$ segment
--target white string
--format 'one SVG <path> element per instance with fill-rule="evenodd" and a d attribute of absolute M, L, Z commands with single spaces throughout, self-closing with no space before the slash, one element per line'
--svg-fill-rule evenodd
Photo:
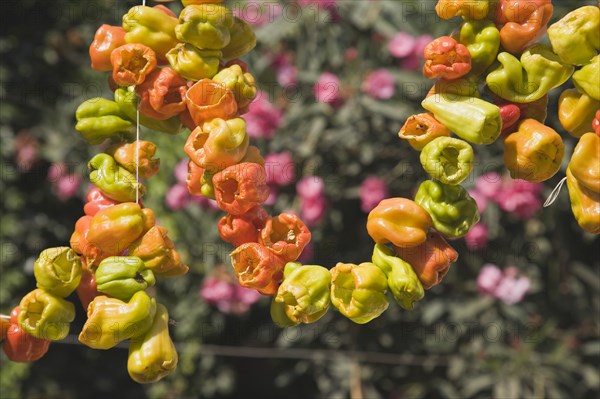
<path fill-rule="evenodd" d="M 136 139 L 135 156 L 136 176 L 135 174 L 136 182 L 136 203 L 139 203 L 139 185 L 140 187 L 139 180 L 139 152 L 140 130 L 140 122 L 139 101 L 138 99 L 136 110 Z"/>
<path fill-rule="evenodd" d="M 548 207 L 554 203 L 558 197 L 559 194 L 564 184 L 568 177 L 564 177 L 557 185 L 550 194 L 549 196 L 543 205 L 543 207 Z"/>

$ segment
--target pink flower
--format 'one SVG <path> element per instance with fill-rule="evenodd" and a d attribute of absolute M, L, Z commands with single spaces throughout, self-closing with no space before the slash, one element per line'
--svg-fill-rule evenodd
<path fill-rule="evenodd" d="M 502 177 L 498 173 L 494 172 L 488 172 L 481 176 L 476 179 L 475 186 L 476 191 L 484 197 L 493 200 L 496 196 L 503 188 Z"/>
<path fill-rule="evenodd" d="M 370 212 L 374 208 L 379 204 L 379 202 L 389 196 L 389 191 L 386 183 L 381 178 L 374 176 L 372 176 L 365 179 L 362 183 L 359 190 L 359 194 L 361 201 L 361 210 L 366 213 Z"/>
<path fill-rule="evenodd" d="M 385 69 L 379 69 L 369 73 L 365 78 L 361 86 L 362 91 L 371 97 L 377 99 L 383 99 L 381 100 L 389 99 L 394 96 L 396 90 L 395 85 L 395 78 L 390 72 Z"/>
<path fill-rule="evenodd" d="M 279 85 L 283 87 L 295 87 L 297 84 L 297 76 L 298 72 L 296 66 L 291 64 L 287 64 L 276 69 L 276 78 Z"/>
<path fill-rule="evenodd" d="M 300 197 L 313 199 L 318 198 L 324 196 L 325 188 L 324 182 L 322 178 L 317 176 L 306 176 L 299 180 L 296 186 L 297 193 Z"/>
<path fill-rule="evenodd" d="M 388 50 L 393 57 L 398 58 L 404 58 L 414 53 L 416 40 L 413 36 L 405 32 L 397 32 L 388 44 Z"/>
<path fill-rule="evenodd" d="M 324 72 L 319 78 L 315 84 L 313 88 L 314 95 L 317 101 L 329 104 L 336 104 L 340 102 L 341 98 L 340 88 L 341 86 L 340 82 L 337 76 L 328 72 Z"/>
<path fill-rule="evenodd" d="M 251 305 L 257 302 L 262 296 L 256 290 L 243 287 L 238 284 L 235 284 L 235 296 L 238 301 L 246 305 Z"/>
<path fill-rule="evenodd" d="M 283 117 L 282 111 L 269 101 L 267 93 L 260 90 L 256 98 L 249 106 L 249 111 L 244 116 L 246 123 L 248 135 L 253 138 L 272 138 L 276 132 L 282 121 Z"/>
<path fill-rule="evenodd" d="M 166 204 L 170 209 L 175 210 L 181 209 L 186 206 L 189 202 L 191 198 L 186 185 L 182 183 L 178 183 L 171 187 L 167 193 L 165 200 Z"/>
<path fill-rule="evenodd" d="M 297 183 L 296 188 L 300 200 L 301 216 L 303 221 L 308 225 L 313 225 L 322 220 L 326 212 L 327 204 L 324 189 L 324 182 L 320 177 L 314 176 L 308 176 L 303 178 Z"/>
<path fill-rule="evenodd" d="M 35 137 L 24 131 L 21 131 L 15 138 L 15 160 L 19 171 L 26 173 L 36 164 L 39 158 L 39 142 Z"/>
<path fill-rule="evenodd" d="M 188 167 L 189 161 L 185 159 L 177 163 L 174 169 L 174 175 L 178 183 L 186 183 L 188 174 Z"/>
<path fill-rule="evenodd" d="M 276 2 L 271 2 L 248 0 L 240 8 L 236 7 L 233 11 L 233 15 L 243 20 L 252 26 L 259 27 L 272 22 L 282 14 L 283 9 L 282 5 Z"/>
<path fill-rule="evenodd" d="M 477 278 L 477 286 L 480 293 L 493 296 L 497 286 L 502 278 L 502 272 L 496 265 L 492 264 L 485 264 L 480 270 L 479 274 Z"/>
<path fill-rule="evenodd" d="M 337 2 L 337 0 L 298 0 L 298 2 L 301 6 L 305 7 L 314 4 L 323 9 L 331 9 L 335 7 Z"/>
<path fill-rule="evenodd" d="M 484 223 L 480 222 L 471 228 L 471 229 L 464 237 L 467 248 L 471 250 L 478 250 L 485 249 L 488 244 L 488 228 Z"/>
<path fill-rule="evenodd" d="M 271 185 L 282 186 L 292 183 L 295 179 L 295 165 L 290 151 L 286 151 L 281 153 L 271 153 L 265 156 L 265 167 L 267 183 Z"/>
<path fill-rule="evenodd" d="M 522 180 L 517 180 L 507 179 L 504 184 L 501 190 L 495 195 L 495 199 L 502 210 L 509 212 L 521 219 L 526 219 L 531 217 L 542 207 L 542 201 L 539 196 L 540 196 L 543 185 L 539 183 L 532 183 Z"/>
<path fill-rule="evenodd" d="M 269 205 L 270 206 L 275 204 L 277 200 L 279 192 L 277 187 L 270 184 L 269 189 L 269 194 L 267 198 L 264 203 L 265 205 Z"/>
<path fill-rule="evenodd" d="M 504 271 L 504 276 L 498 285 L 494 293 L 496 297 L 508 305 L 512 305 L 522 301 L 522 300 L 529 289 L 531 284 L 529 278 L 525 276 L 518 276 L 518 269 L 510 267 Z"/>
<path fill-rule="evenodd" d="M 304 248 L 297 260 L 299 262 L 304 264 L 310 262 L 314 258 L 315 252 L 314 242 L 310 241 Z"/>
<path fill-rule="evenodd" d="M 404 69 L 413 71 L 420 70 L 422 66 L 423 59 L 414 54 L 411 54 L 402 60 L 401 67 Z"/>
<path fill-rule="evenodd" d="M 210 304 L 215 305 L 219 311 L 228 314 L 242 314 L 248 311 L 251 305 L 258 301 L 262 296 L 254 290 L 242 287 L 234 281 L 233 277 L 225 272 L 216 271 L 215 275 L 205 278 L 200 290 L 200 295 L 203 300 Z"/>
<path fill-rule="evenodd" d="M 433 41 L 433 37 L 430 35 L 425 34 L 418 37 L 416 39 L 414 44 L 413 53 L 414 54 L 422 59 L 424 58 L 424 50 L 427 45 L 432 41 Z"/>
<path fill-rule="evenodd" d="M 355 47 L 351 47 L 345 50 L 344 56 L 345 60 L 350 61 L 354 61 L 358 56 L 358 51 Z"/>
<path fill-rule="evenodd" d="M 484 212 L 487 207 L 488 203 L 488 201 L 487 197 L 483 195 L 476 189 L 472 189 L 468 190 L 469 195 L 470 195 L 476 203 L 480 214 Z"/>
<path fill-rule="evenodd" d="M 227 281 L 223 279 L 212 276 L 206 278 L 203 282 L 200 293 L 202 299 L 209 303 L 213 304 L 217 304 L 219 302 L 232 300 L 235 294 L 235 286 Z"/>
<path fill-rule="evenodd" d="M 61 176 L 54 184 L 54 189 L 58 197 L 63 201 L 64 201 L 76 195 L 82 180 L 81 176 L 76 174 L 70 174 L 65 176 Z"/>

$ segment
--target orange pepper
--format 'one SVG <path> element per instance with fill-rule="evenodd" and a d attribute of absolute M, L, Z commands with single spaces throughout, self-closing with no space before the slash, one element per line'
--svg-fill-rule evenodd
<path fill-rule="evenodd" d="M 161 226 L 154 226 L 142 236 L 129 246 L 129 256 L 136 256 L 143 260 L 146 268 L 151 269 L 156 276 L 165 277 L 176 277 L 187 273 L 189 269 L 183 262 L 173 243 L 168 236 L 167 230 Z"/>
<path fill-rule="evenodd" d="M 254 207 L 263 203 L 267 198 L 269 194 L 269 189 L 266 183 L 266 174 L 263 167 L 254 163 L 241 163 L 229 167 L 214 175 L 213 180 L 215 198 L 220 209 L 234 215 L 240 215 L 245 213 Z"/>
<path fill-rule="evenodd" d="M 204 122 L 215 118 L 228 119 L 236 115 L 238 108 L 234 93 L 222 84 L 208 79 L 201 79 L 186 91 L 186 103 L 192 119 L 196 125 L 200 125 Z"/>
<path fill-rule="evenodd" d="M 423 70 L 424 76 L 430 79 L 441 78 L 451 80 L 459 78 L 467 74 L 471 69 L 471 57 L 467 48 L 449 36 L 444 36 L 430 42 L 424 49 L 424 54 L 425 62 Z"/>
<path fill-rule="evenodd" d="M 140 178 L 149 178 L 153 176 L 158 172 L 160 165 L 160 159 L 153 159 L 157 148 L 155 144 L 149 141 L 140 140 L 132 143 L 121 142 L 108 148 L 105 152 L 113 157 L 117 163 L 127 170 L 132 173 L 136 173 L 136 162 Z"/>
<path fill-rule="evenodd" d="M 519 54 L 534 43 L 545 34 L 548 23 L 553 13 L 553 7 L 550 0 L 501 0 L 496 14 L 496 24 L 500 32 L 500 36 L 501 46 L 508 52 L 512 54 Z"/>
<path fill-rule="evenodd" d="M 120 86 L 124 86 L 139 85 L 145 80 L 146 76 L 156 68 L 157 64 L 157 60 L 155 52 L 150 48 L 142 44 L 136 43 L 122 45 L 111 52 L 111 63 L 113 68 L 113 72 L 112 76 L 115 82 Z"/>
<path fill-rule="evenodd" d="M 136 91 L 140 97 L 139 109 L 142 114 L 150 118 L 161 120 L 165 120 L 178 115 L 186 109 L 185 94 L 187 90 L 187 81 L 171 68 L 165 67 L 152 71 L 143 82 L 136 87 Z"/>
<path fill-rule="evenodd" d="M 435 118 L 432 113 L 422 113 L 420 114 L 413 115 L 408 118 L 398 134 L 399 137 L 408 141 L 412 148 L 419 151 L 423 149 L 423 147 L 436 138 L 446 136 L 450 136 L 450 130 L 437 120 Z"/>
<path fill-rule="evenodd" d="M 281 213 L 279 216 L 269 218 L 260 233 L 259 243 L 269 248 L 278 255 L 282 257 L 287 261 L 294 261 L 299 257 L 305 246 L 311 241 L 311 234 L 308 228 L 297 215 L 290 213 Z"/>
<path fill-rule="evenodd" d="M 272 296 L 276 295 L 279 286 L 283 277 L 283 272 L 286 261 L 268 248 L 257 243 L 245 243 L 237 248 L 231 253 L 231 257 L 234 270 L 239 282 L 243 287 L 255 289 L 262 294 Z"/>
<path fill-rule="evenodd" d="M 415 247 L 426 241 L 428 231 L 432 226 L 432 221 L 431 217 L 426 210 L 413 201 L 405 198 L 392 198 L 381 201 L 368 215 L 367 227 L 368 233 L 374 240 L 377 244 L 385 244 L 390 242 L 396 246 L 401 247 Z"/>
<path fill-rule="evenodd" d="M 91 68 L 98 71 L 108 71 L 112 70 L 111 58 L 111 54 L 113 50 L 125 44 L 125 32 L 123 28 L 119 26 L 114 26 L 103 24 L 98 29 L 95 34 L 94 39 L 89 48 L 89 53 L 91 61 Z"/>
<path fill-rule="evenodd" d="M 231 243 L 235 247 L 250 242 L 258 242 L 260 229 L 264 227 L 269 216 L 263 207 L 257 206 L 246 213 L 242 215 L 237 216 L 229 214 L 221 218 L 218 224 L 218 231 L 223 241 Z"/>

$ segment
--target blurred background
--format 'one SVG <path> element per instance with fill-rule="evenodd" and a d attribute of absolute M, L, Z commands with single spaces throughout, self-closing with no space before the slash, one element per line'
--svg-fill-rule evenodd
<path fill-rule="evenodd" d="M 521 184 L 508 180 L 502 164 L 502 143 L 476 148 L 477 167 L 466 185 L 482 211 L 482 221 L 466 238 L 450 242 L 461 254 L 442 284 L 428 291 L 411 313 L 392 305 L 379 319 L 359 327 L 332 310 L 316 324 L 282 329 L 270 322 L 268 299 L 236 287 L 229 262 L 230 246 L 219 241 L 216 225 L 221 213 L 212 203 L 188 195 L 184 182 L 187 171 L 183 147 L 187 133 L 174 137 L 142 130 L 142 138 L 158 143 L 162 171 L 147 183 L 146 205 L 155 210 L 191 269 L 185 277 L 159 282 L 155 294 L 166 305 L 175 324 L 170 328 L 180 356 L 178 372 L 158 383 L 143 387 L 130 380 L 126 371 L 127 347 L 98 352 L 78 344 L 76 336 L 84 321 L 84 312 L 74 295 L 78 314 L 67 341 L 52 344 L 49 353 L 35 364 L 12 363 L 0 354 L 0 398 L 138 397 L 143 398 L 310 398 L 599 398 L 600 314 L 598 238 L 583 233 L 572 216 L 566 187 L 552 206 L 542 209 L 542 203 L 562 177 L 575 142 L 559 125 L 556 116 L 558 89 L 550 96 L 548 124 L 564 135 L 566 154 L 562 170 L 546 184 Z M 303 262 L 332 267 L 338 261 L 359 263 L 369 259 L 374 245 L 365 230 L 367 212 L 386 196 L 412 197 L 419 183 L 427 178 L 418 161 L 418 154 L 396 136 L 407 117 L 420 111 L 420 102 L 432 84 L 421 76 L 422 49 L 432 38 L 451 33 L 459 21 L 440 21 L 434 11 L 435 1 L 264 0 L 227 2 L 238 16 L 255 26 L 259 46 L 245 58 L 262 91 L 246 116 L 253 141 L 268 156 L 271 212 L 290 210 L 300 213 L 313 232 L 313 242 L 302 255 Z M 141 2 L 116 0 L 68 1 L 3 0 L 0 48 L 1 138 L 0 312 L 7 314 L 34 285 L 33 262 L 44 248 L 67 244 L 76 220 L 80 217 L 87 187 L 86 161 L 100 149 L 89 147 L 74 129 L 76 107 L 85 99 L 98 96 L 110 97 L 106 74 L 90 70 L 88 52 L 95 30 L 102 24 L 120 24 L 121 15 Z M 554 1 L 553 22 L 574 8 L 594 1 Z M 181 3 L 162 3 L 179 13 Z"/>

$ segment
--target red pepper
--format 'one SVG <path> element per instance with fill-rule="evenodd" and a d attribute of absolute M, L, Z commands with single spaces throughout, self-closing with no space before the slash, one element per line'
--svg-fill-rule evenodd
<path fill-rule="evenodd" d="M 521 112 L 518 106 L 512 103 L 505 104 L 499 105 L 500 113 L 502 121 L 502 134 L 507 135 L 516 131 L 517 125 L 518 120 L 519 122 Z"/>
<path fill-rule="evenodd" d="M 298 216 L 292 213 L 283 213 L 275 217 L 270 218 L 266 223 L 260 234 L 259 243 L 269 248 L 278 255 L 282 257 L 287 261 L 294 261 L 299 257 L 305 246 L 311 241 L 311 233 L 307 227 Z"/>
<path fill-rule="evenodd" d="M 89 48 L 89 53 L 91 61 L 91 68 L 100 71 L 108 71 L 112 69 L 111 58 L 111 54 L 113 50 L 125 44 L 125 30 L 120 26 L 111 26 L 106 24 L 102 24 L 95 34 L 94 39 Z"/>
<path fill-rule="evenodd" d="M 84 210 L 85 214 L 89 216 L 93 216 L 99 211 L 103 209 L 121 203 L 111 199 L 103 194 L 101 190 L 93 184 L 87 194 L 87 198 L 88 202 L 84 206 Z"/>
<path fill-rule="evenodd" d="M 241 215 L 247 212 L 254 207 L 263 203 L 268 197 L 269 193 L 269 189 L 266 183 L 266 174 L 264 168 L 260 165 L 255 163 L 246 162 L 231 166 L 214 175 L 213 180 L 215 198 L 220 209 L 233 215 Z"/>
<path fill-rule="evenodd" d="M 185 98 L 185 94 L 187 90 L 187 81 L 171 68 L 165 67 L 151 72 L 141 84 L 136 87 L 136 91 L 140 97 L 140 113 L 148 117 L 160 120 L 166 120 L 181 113 L 187 109 Z"/>
<path fill-rule="evenodd" d="M 550 0 L 501 0 L 496 12 L 496 24 L 500 32 L 500 38 L 501 44 L 504 50 L 512 54 L 519 54 L 536 42 L 539 38 L 545 34 L 548 23 L 553 13 L 553 7 Z"/>
<path fill-rule="evenodd" d="M 228 214 L 220 219 L 218 226 L 219 233 L 223 241 L 231 243 L 235 247 L 250 242 L 258 242 L 259 238 L 259 232 L 265 225 L 266 221 L 269 217 L 264 208 L 257 206 L 246 213 L 238 216 Z"/>
<path fill-rule="evenodd" d="M 440 78 L 450 80 L 459 78 L 467 74 L 471 69 L 471 56 L 467 48 L 452 38 L 447 36 L 443 36 L 430 42 L 424 49 L 425 64 L 423 70 L 424 76 L 430 79 Z"/>
<path fill-rule="evenodd" d="M 82 305 L 85 311 L 89 305 L 93 301 L 96 296 L 103 295 L 107 295 L 101 293 L 97 291 L 97 287 L 94 274 L 88 269 L 84 267 L 81 278 L 80 283 L 76 290 L 77 294 Z"/>
<path fill-rule="evenodd" d="M 279 286 L 283 277 L 283 271 L 286 261 L 268 248 L 256 243 L 247 243 L 240 246 L 231 253 L 232 262 L 236 276 L 243 287 L 255 289 L 262 294 L 272 296 L 276 294 Z"/>
<path fill-rule="evenodd" d="M 156 68 L 157 64 L 157 60 L 156 53 L 150 48 L 142 44 L 136 43 L 122 45 L 111 52 L 111 62 L 113 69 L 113 79 L 118 85 L 123 86 L 139 85 L 145 80 L 146 76 Z"/>
<path fill-rule="evenodd" d="M 18 362 L 31 362 L 36 361 L 43 357 L 47 352 L 51 341 L 37 338 L 23 331 L 19 325 L 17 319 L 20 307 L 18 306 L 11 311 L 11 324 L 7 332 L 7 337 L 3 344 L 3 349 L 6 355 L 11 361 Z"/>
<path fill-rule="evenodd" d="M 185 110 L 179 114 L 179 116 L 181 123 L 191 131 L 193 131 L 197 126 L 197 125 L 192 118 L 190 113 L 186 106 Z"/>

